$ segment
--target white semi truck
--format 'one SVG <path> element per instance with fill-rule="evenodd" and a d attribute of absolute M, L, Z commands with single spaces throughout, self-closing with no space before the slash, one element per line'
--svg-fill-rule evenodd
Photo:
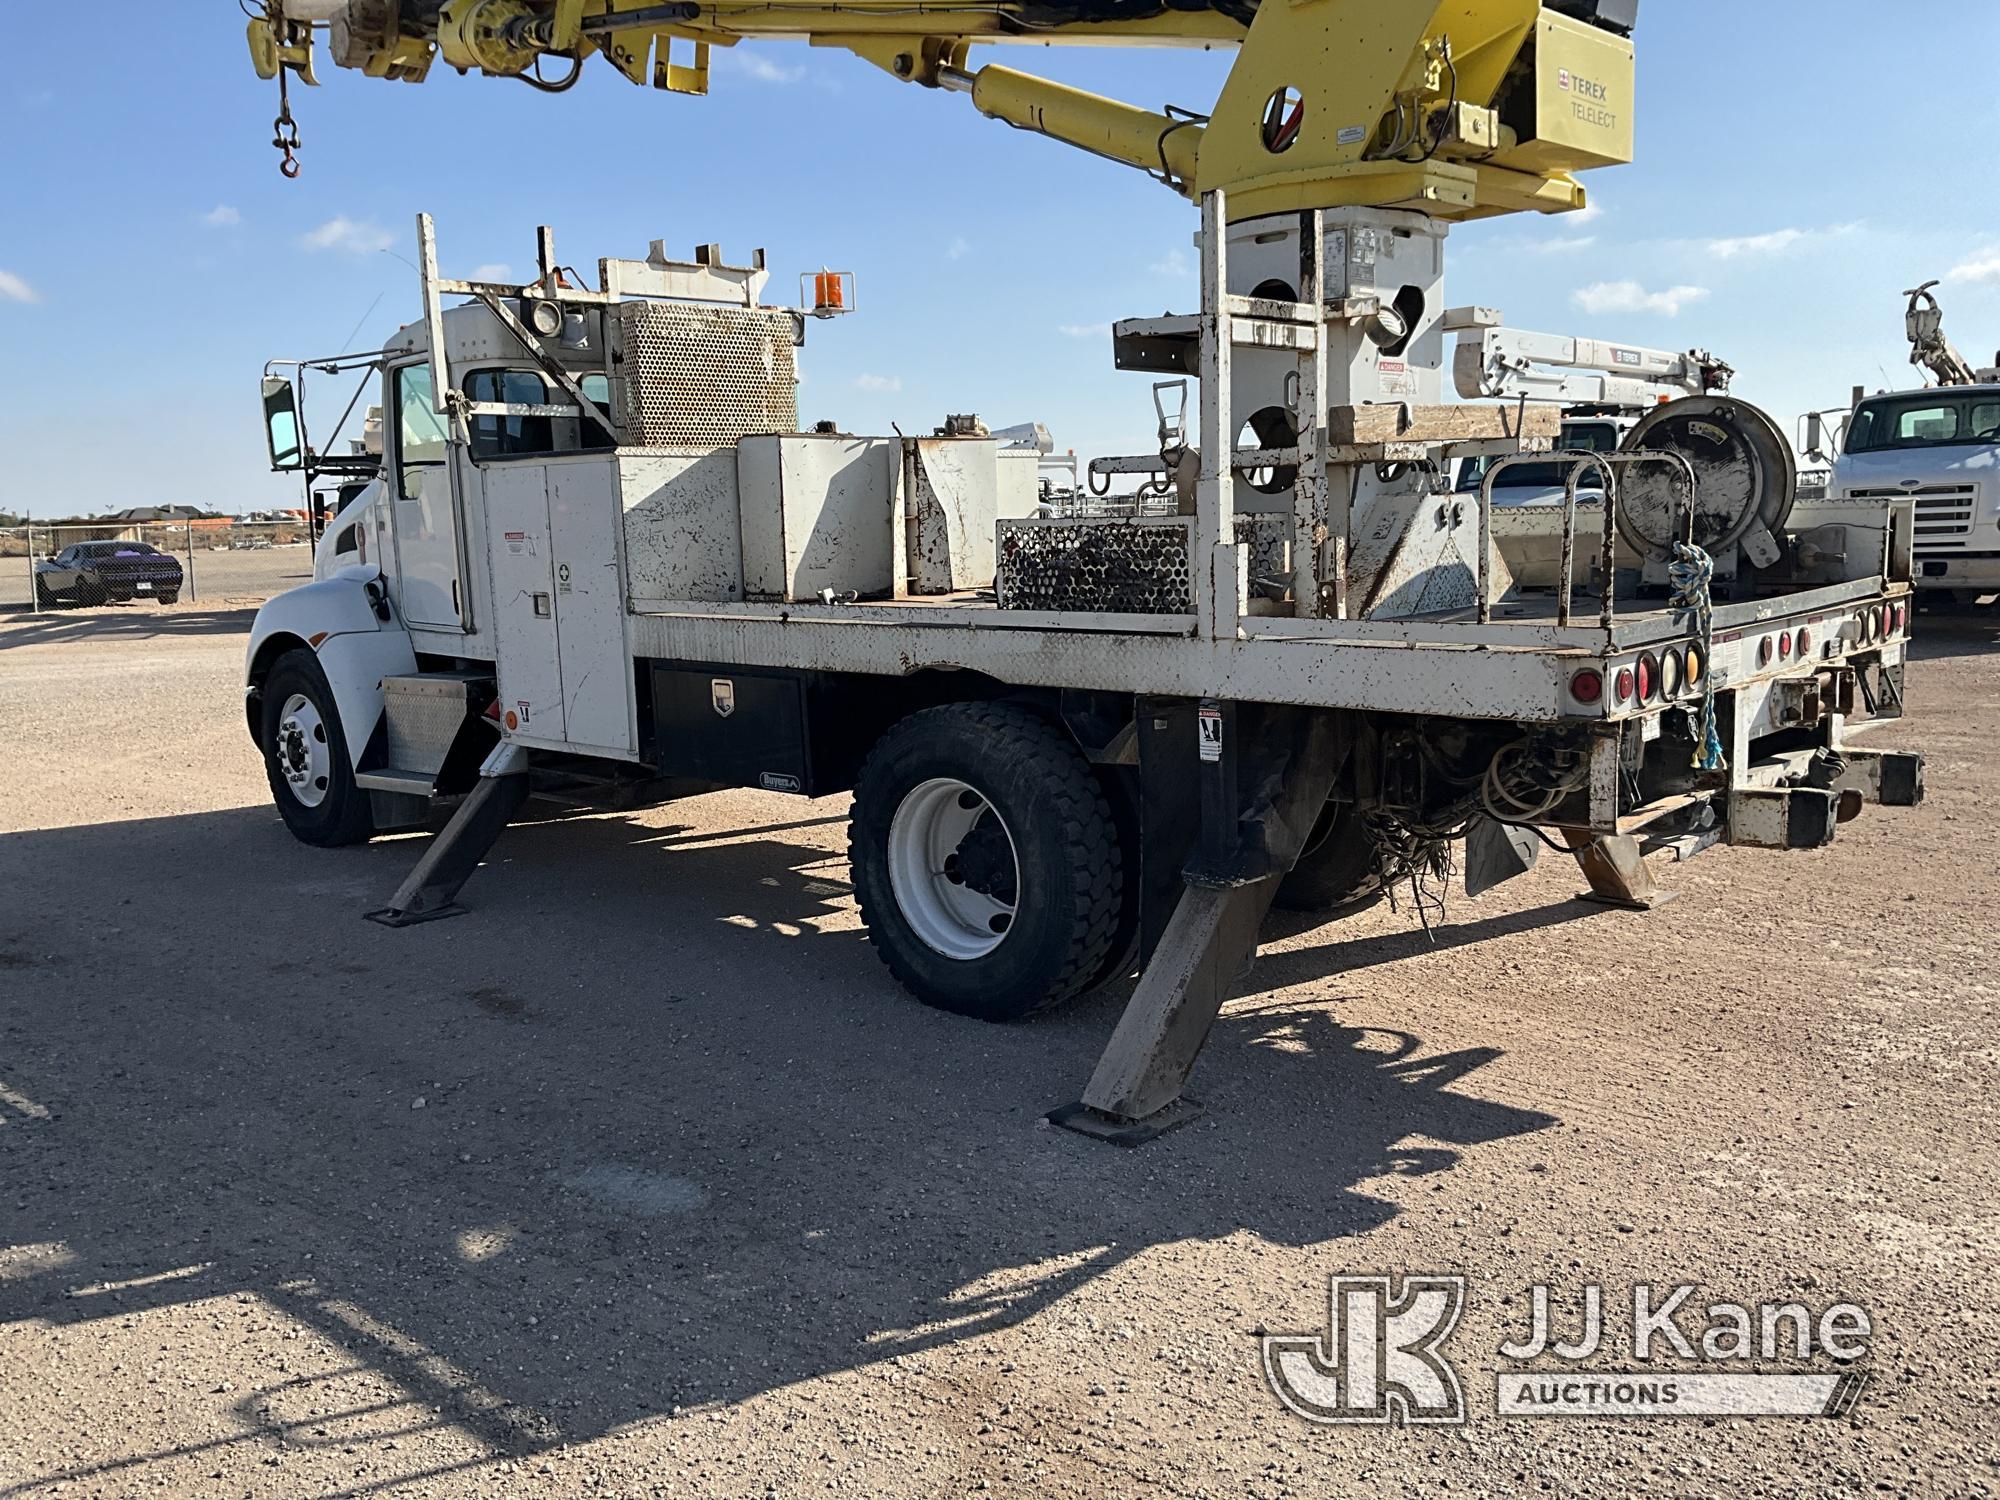
<path fill-rule="evenodd" d="M 1201 312 L 1116 324 L 1116 364 L 1196 384 L 1200 420 L 1179 448 L 1131 462 L 1185 482 L 1180 514 L 1122 517 L 1041 514 L 1033 448 L 1010 451 L 963 420 L 922 439 L 799 429 L 796 352 L 828 289 L 802 310 L 765 305 L 763 259 L 603 260 L 595 288 L 560 270 L 546 230 L 534 282 L 508 286 L 440 277 L 429 220 L 418 223 L 425 317 L 362 357 L 385 414 L 379 455 L 320 459 L 299 396 L 306 374 L 357 362 L 317 360 L 263 383 L 275 467 L 343 473 L 349 497 L 320 540 L 314 580 L 260 610 L 247 655 L 245 716 L 285 822 L 308 844 L 339 845 L 451 815 L 380 919 L 395 925 L 440 916 L 524 798 L 543 791 L 639 806 L 721 786 L 854 798 L 850 859 L 863 922 L 891 972 L 923 1002 L 990 1020 L 1019 1017 L 1132 973 L 1140 983 L 1090 1085 L 1062 1123 L 1129 1141 L 1186 1117 L 1180 1088 L 1274 901 L 1337 913 L 1440 874 L 1461 837 L 1474 890 L 1524 869 L 1544 836 L 1575 852 L 1596 896 L 1641 909 L 1659 899 L 1642 856 L 1735 846 L 1813 849 L 1870 800 L 1906 806 L 1923 792 L 1919 758 L 1855 743 L 1855 721 L 1900 715 L 1910 599 L 1911 511 L 1907 503 L 1831 577 L 1802 588 L 1780 562 L 1792 493 L 1789 451 L 1747 407 L 1713 396 L 1662 408 L 1644 447 L 1550 457 L 1558 416 L 1547 406 L 1442 404 L 1446 324 L 1442 222 L 1407 210 L 1304 210 L 1230 224 L 1215 192 L 1204 196 Z M 1453 491 L 1453 465 L 1477 457 L 1569 464 L 1605 495 L 1587 524 L 1565 507 L 1561 546 L 1695 568 L 1673 601 L 1618 595 L 1608 566 L 1595 587 L 1517 588 L 1491 494 Z"/>

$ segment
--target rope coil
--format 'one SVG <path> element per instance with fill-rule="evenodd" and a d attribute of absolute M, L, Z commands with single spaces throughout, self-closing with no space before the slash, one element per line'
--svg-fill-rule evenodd
<path fill-rule="evenodd" d="M 1714 561 L 1706 551 L 1694 543 L 1676 541 L 1668 570 L 1672 609 L 1695 615 L 1701 642 L 1703 670 L 1703 697 L 1700 718 L 1699 744 L 1693 758 L 1694 768 L 1708 773 L 1724 769 L 1726 763 L 1717 725 L 1715 701 L 1715 675 L 1712 645 L 1713 623 L 1712 586 L 1715 568 Z"/>

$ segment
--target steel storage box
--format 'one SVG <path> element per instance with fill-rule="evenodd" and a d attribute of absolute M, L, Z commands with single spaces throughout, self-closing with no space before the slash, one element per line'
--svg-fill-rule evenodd
<path fill-rule="evenodd" d="M 815 601 L 828 591 L 837 596 L 879 597 L 891 593 L 895 486 L 900 462 L 900 443 L 893 439 L 866 439 L 832 435 L 746 436 L 737 447 L 743 589 L 748 598 L 790 602 Z"/>

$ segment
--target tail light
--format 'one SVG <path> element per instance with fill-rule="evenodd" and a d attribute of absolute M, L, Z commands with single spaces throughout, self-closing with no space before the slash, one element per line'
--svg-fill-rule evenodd
<path fill-rule="evenodd" d="M 1649 654 L 1640 658 L 1636 665 L 1637 699 L 1642 703 L 1650 702 L 1654 699 L 1659 682 L 1659 666 L 1655 658 Z"/>
<path fill-rule="evenodd" d="M 1685 679 L 1690 686 L 1699 686 L 1705 675 L 1707 666 L 1699 647 L 1689 646 L 1684 655 Z"/>
<path fill-rule="evenodd" d="M 1662 697 L 1669 699 L 1677 697 L 1684 685 L 1684 667 L 1681 657 L 1670 650 L 1662 654 L 1660 665 Z"/>
<path fill-rule="evenodd" d="M 1796 655 L 1802 661 L 1806 659 L 1810 651 L 1812 643 L 1812 637 L 1810 631 L 1805 627 L 1800 627 L 1796 634 Z"/>
<path fill-rule="evenodd" d="M 1792 653 L 1792 636 L 1788 633 L 1781 633 L 1778 638 L 1777 647 L 1778 656 L 1782 660 L 1789 660 Z"/>
<path fill-rule="evenodd" d="M 1632 668 L 1620 668 L 1616 674 L 1615 683 L 1616 701 L 1623 702 L 1629 700 L 1633 696 L 1635 679 Z"/>
<path fill-rule="evenodd" d="M 1601 673 L 1593 669 L 1584 669 L 1575 673 L 1570 680 L 1569 691 L 1575 701 L 1588 705 L 1595 705 L 1601 701 L 1603 692 L 1603 679 Z"/>

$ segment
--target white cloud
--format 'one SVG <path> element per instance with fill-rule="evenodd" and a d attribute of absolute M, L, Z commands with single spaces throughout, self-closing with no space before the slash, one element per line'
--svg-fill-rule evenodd
<path fill-rule="evenodd" d="M 1945 279 L 1950 282 L 1962 284 L 1979 284 L 2000 283 L 2000 247 L 1979 252 L 1952 269 Z"/>
<path fill-rule="evenodd" d="M 1184 277 L 1191 273 L 1191 265 L 1185 252 L 1179 248 L 1172 248 L 1149 268 L 1153 274 L 1166 277 Z"/>
<path fill-rule="evenodd" d="M 1711 294 L 1707 288 L 1683 285 L 1659 291 L 1650 291 L 1637 281 L 1597 282 L 1572 294 L 1572 304 L 1592 315 L 1619 312 L 1650 313 L 1676 318 L 1685 307 L 1706 299 Z"/>
<path fill-rule="evenodd" d="M 202 222 L 209 227 L 222 228 L 239 226 L 242 222 L 242 217 L 238 209 L 228 204 L 220 204 L 202 217 Z"/>
<path fill-rule="evenodd" d="M 1563 222 L 1573 225 L 1580 225 L 1593 222 L 1601 218 L 1605 211 L 1600 201 L 1593 199 L 1583 208 L 1561 216 Z"/>
<path fill-rule="evenodd" d="M 0 269 L 0 299 L 26 304 L 35 304 L 42 300 L 38 292 L 19 276 Z"/>
<path fill-rule="evenodd" d="M 371 221 L 357 221 L 338 215 L 301 238 L 301 243 L 305 248 L 315 250 L 335 250 L 356 254 L 370 254 L 390 248 L 395 242 L 394 235 Z"/>
<path fill-rule="evenodd" d="M 1550 256 L 1582 252 L 1595 246 L 1599 242 L 1593 234 L 1531 243 L 1527 247 L 1531 253 Z"/>
<path fill-rule="evenodd" d="M 968 254 L 971 248 L 969 241 L 962 236 L 957 236 L 950 241 L 945 250 L 945 255 L 948 260 L 956 261 Z"/>
<path fill-rule="evenodd" d="M 776 63 L 760 53 L 731 48 L 712 53 L 713 66 L 724 72 L 771 84 L 790 84 L 804 78 L 806 70 L 801 66 L 787 67 Z"/>
<path fill-rule="evenodd" d="M 1788 227 L 1757 235 L 1706 239 L 1698 242 L 1698 247 L 1713 258 L 1727 260 L 1760 257 L 1781 257 L 1814 241 L 1841 237 L 1854 233 L 1859 226 L 1854 223 L 1815 228 Z"/>
<path fill-rule="evenodd" d="M 854 383 L 857 389 L 871 393 L 894 393 L 902 391 L 902 382 L 900 377 L 875 375 L 865 373 L 856 377 Z"/>
<path fill-rule="evenodd" d="M 486 281 L 513 284 L 513 275 L 511 267 L 504 263 L 489 263 L 476 266 L 468 279 L 475 281 Z"/>
<path fill-rule="evenodd" d="M 1786 228 L 1776 231 L 1754 236 L 1710 239 L 1704 242 L 1704 249 L 1715 258 L 1726 260 L 1747 256 L 1780 255 L 1794 248 L 1808 237 L 1808 232 L 1797 228 Z"/>
<path fill-rule="evenodd" d="M 1058 331 L 1066 337 L 1082 339 L 1108 336 L 1111 331 L 1111 323 L 1094 323 L 1092 324 L 1066 324 L 1058 325 Z"/>

